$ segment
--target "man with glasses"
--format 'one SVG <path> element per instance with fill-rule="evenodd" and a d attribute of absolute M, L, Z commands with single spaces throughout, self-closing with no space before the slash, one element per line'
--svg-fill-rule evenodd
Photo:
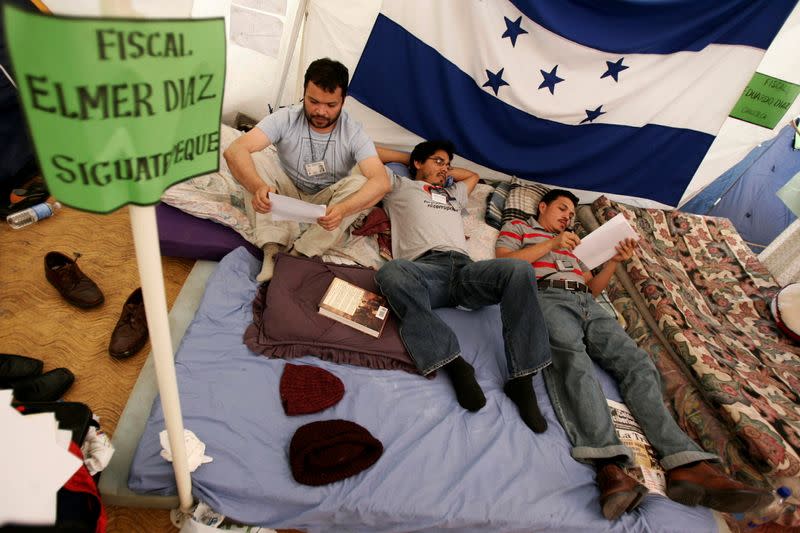
<path fill-rule="evenodd" d="M 550 348 L 542 314 L 538 305 L 534 272 L 527 262 L 514 259 L 497 259 L 473 262 L 468 255 L 462 217 L 470 193 L 480 177 L 469 170 L 449 167 L 455 149 L 450 141 L 427 141 L 416 146 L 409 157 L 412 180 L 390 174 L 391 189 L 382 202 L 391 221 L 393 258 L 376 273 L 376 281 L 400 321 L 401 336 L 413 360 L 424 376 L 441 367 L 452 381 L 459 404 L 469 411 L 479 411 L 487 401 L 475 377 L 473 366 L 463 359 L 457 338 L 448 325 L 434 312 L 435 308 L 460 306 L 470 309 L 500 303 L 509 379 L 504 388 L 505 393 L 516 405 L 524 422 L 536 433 L 545 431 L 547 424 L 539 409 L 532 384 L 532 376 L 550 363 Z M 448 176 L 452 176 L 453 184 L 448 186 Z"/>
<path fill-rule="evenodd" d="M 339 62 L 326 58 L 313 61 L 305 72 L 303 104 L 276 110 L 262 120 L 250 131 L 233 142 L 223 153 L 232 174 L 246 189 L 251 202 L 245 206 L 254 229 L 255 244 L 264 249 L 264 261 L 257 281 L 268 281 L 272 276 L 275 254 L 282 251 L 309 256 L 320 255 L 335 244 L 361 211 L 377 203 L 388 189 L 387 175 L 375 146 L 358 123 L 353 120 L 342 110 L 349 79 L 348 69 Z M 328 204 L 326 214 L 302 233 L 297 222 L 272 220 L 270 196 L 271 192 L 318 204 Z M 259 175 L 251 155 L 275 144 L 278 153 L 268 152 L 268 174 Z M 387 162 L 400 153 L 381 149 L 381 157 Z M 361 174 L 349 174 L 356 163 Z"/>

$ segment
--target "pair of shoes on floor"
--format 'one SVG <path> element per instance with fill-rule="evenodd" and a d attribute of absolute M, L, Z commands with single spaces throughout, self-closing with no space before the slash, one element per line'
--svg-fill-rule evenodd
<path fill-rule="evenodd" d="M 97 284 L 81 271 L 77 264 L 78 254 L 74 260 L 59 252 L 52 251 L 46 254 L 44 262 L 46 279 L 55 287 L 66 301 L 78 307 L 86 309 L 97 307 L 104 302 L 104 296 Z M 129 296 L 124 305 L 119 319 L 112 333 L 108 350 L 110 355 L 115 358 L 127 358 L 139 351 L 147 341 L 148 333 L 141 288 L 138 288 Z"/>
<path fill-rule="evenodd" d="M 59 400 L 73 383 L 75 378 L 73 373 L 65 368 L 58 368 L 42 374 L 43 363 L 39 360 L 23 356 L 11 354 L 0 354 L 0 388 L 11 388 L 15 400 L 25 402 L 46 402 Z"/>
<path fill-rule="evenodd" d="M 666 472 L 667 485 L 666 492 L 668 497 L 674 501 L 690 506 L 702 506 L 726 513 L 742 513 L 756 509 L 770 502 L 772 495 L 769 491 L 751 487 L 730 478 L 706 461 L 701 461 L 671 469 Z M 626 474 L 621 467 L 614 464 L 606 464 L 598 469 L 597 480 L 601 493 L 600 501 L 603 515 L 610 520 L 615 520 L 625 512 L 630 512 L 638 506 L 647 490 L 643 485 Z"/>

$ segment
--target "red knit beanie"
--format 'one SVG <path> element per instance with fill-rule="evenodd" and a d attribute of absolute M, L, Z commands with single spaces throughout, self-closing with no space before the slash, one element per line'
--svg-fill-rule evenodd
<path fill-rule="evenodd" d="M 308 365 L 300 365 L 286 364 L 279 385 L 280 398 L 285 412 L 288 416 L 308 414 L 321 411 L 338 403 L 344 395 L 344 385 L 340 379 L 324 369 Z"/>
<path fill-rule="evenodd" d="M 382 443 L 376 439 L 363 427 L 353 422 L 345 420 L 328 420 L 309 423 L 297 429 L 290 443 L 289 457 L 292 474 L 296 481 L 305 485 L 318 486 L 341 480 L 354 475 L 372 466 L 381 456 L 383 449 Z"/>

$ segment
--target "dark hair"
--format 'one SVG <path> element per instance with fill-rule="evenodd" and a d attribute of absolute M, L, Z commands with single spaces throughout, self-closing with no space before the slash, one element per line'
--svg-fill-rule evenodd
<path fill-rule="evenodd" d="M 328 58 L 323 58 L 313 61 L 307 68 L 304 78 L 304 92 L 307 87 L 310 80 L 327 92 L 334 93 L 337 87 L 341 88 L 343 98 L 346 96 L 349 79 L 349 71 L 342 63 Z"/>
<path fill-rule="evenodd" d="M 548 206 L 555 200 L 560 197 L 565 197 L 571 201 L 576 208 L 579 202 L 579 198 L 575 195 L 567 190 L 559 189 L 552 189 L 543 195 L 539 203 L 543 202 Z"/>
<path fill-rule="evenodd" d="M 409 163 L 409 169 L 412 177 L 416 179 L 416 168 L 413 163 L 416 162 L 422 163 L 432 156 L 436 151 L 441 150 L 445 151 L 450 159 L 452 160 L 455 149 L 454 144 L 448 140 L 430 140 L 418 144 L 411 152 Z"/>

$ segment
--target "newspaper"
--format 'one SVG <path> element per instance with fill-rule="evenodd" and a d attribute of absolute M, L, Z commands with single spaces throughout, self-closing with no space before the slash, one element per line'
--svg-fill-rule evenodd
<path fill-rule="evenodd" d="M 651 493 L 656 493 L 666 496 L 666 482 L 665 473 L 661 467 L 659 462 L 651 445 L 645 436 L 641 428 L 625 404 L 607 399 L 615 429 L 621 442 L 633 451 L 635 466 L 626 468 L 626 472 L 632 477 L 647 487 Z"/>

